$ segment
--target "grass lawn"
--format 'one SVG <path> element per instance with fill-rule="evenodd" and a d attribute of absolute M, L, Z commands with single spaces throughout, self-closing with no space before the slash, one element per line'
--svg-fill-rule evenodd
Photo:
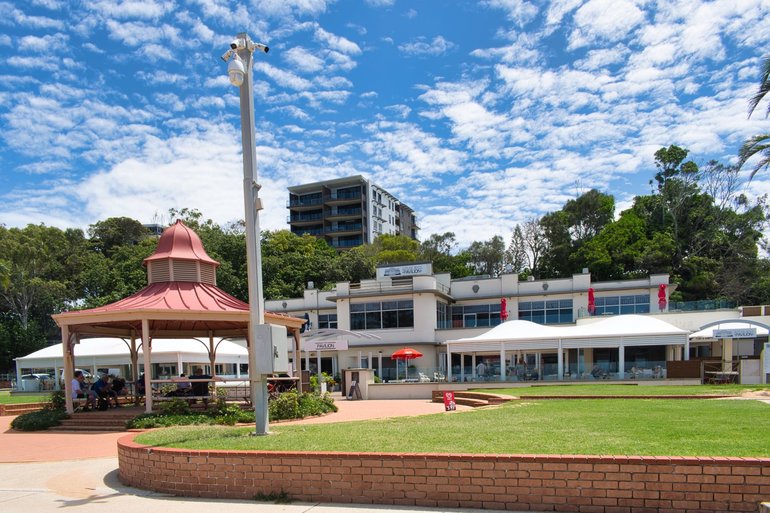
<path fill-rule="evenodd" d="M 723 385 L 631 385 L 592 383 L 591 384 L 547 385 L 540 385 L 503 389 L 489 389 L 483 388 L 473 389 L 477 391 L 516 396 L 524 395 L 529 396 L 605 396 L 610 395 L 614 396 L 625 395 L 629 396 L 636 395 L 664 396 L 679 395 L 732 395 L 739 396 L 743 391 L 770 390 L 770 385 L 739 385 L 735 384 Z"/>
<path fill-rule="evenodd" d="M 17 404 L 28 403 L 47 402 L 50 398 L 50 393 L 45 393 L 30 395 L 11 395 L 9 391 L 0 391 L 0 404 Z"/>
<path fill-rule="evenodd" d="M 706 456 L 770 457 L 770 405 L 754 400 L 725 400 L 603 399 L 555 400 L 517 401 L 495 408 L 373 421 L 307 425 L 271 425 L 274 436 L 249 437 L 254 428 L 230 428 L 214 427 L 170 428 L 141 434 L 136 440 L 143 444 L 195 449 L 244 450 L 273 450 L 447 453 L 512 454 L 532 453 L 541 454 Z"/>

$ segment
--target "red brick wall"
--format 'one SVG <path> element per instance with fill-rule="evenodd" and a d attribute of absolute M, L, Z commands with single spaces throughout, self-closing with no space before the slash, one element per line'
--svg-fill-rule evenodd
<path fill-rule="evenodd" d="M 133 434 L 119 440 L 119 472 L 122 483 L 144 489 L 190 497 L 252 499 L 259 494 L 269 495 L 284 492 L 293 500 L 312 502 L 378 504 L 426 507 L 503 509 L 597 513 L 663 513 L 746 511 L 757 512 L 761 502 L 770 499 L 770 459 L 736 458 L 712 458 L 510 455 L 261 452 L 235 451 L 192 451 L 149 447 L 133 443 Z"/>

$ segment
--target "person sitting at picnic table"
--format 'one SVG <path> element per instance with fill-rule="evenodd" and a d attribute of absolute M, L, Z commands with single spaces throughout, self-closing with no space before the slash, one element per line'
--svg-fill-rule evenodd
<path fill-rule="evenodd" d="M 591 374 L 595 379 L 602 379 L 606 377 L 607 377 L 607 375 L 603 369 L 597 364 L 596 363 L 592 369 Z"/>
<path fill-rule="evenodd" d="M 85 378 L 81 370 L 76 370 L 74 373 L 74 377 L 71 383 L 71 396 L 74 402 L 80 399 L 85 399 L 85 406 L 83 407 L 83 411 L 88 411 L 91 407 L 95 408 L 94 394 L 90 391 L 85 383 Z"/>
<path fill-rule="evenodd" d="M 127 389 L 125 380 L 117 376 L 112 376 L 112 390 L 116 397 L 129 395 Z"/>
<path fill-rule="evenodd" d="M 198 397 L 202 397 L 204 405 L 208 403 L 209 389 L 209 381 L 194 381 L 191 383 L 192 387 L 192 395 Z M 196 367 L 191 378 L 194 380 L 211 380 L 216 379 L 209 375 L 203 373 L 203 369 L 199 367 Z"/>
<path fill-rule="evenodd" d="M 171 391 L 166 394 L 167 397 L 178 397 L 190 395 L 198 395 L 193 393 L 193 384 L 188 381 L 185 373 L 181 373 L 179 377 L 172 380 L 176 382 L 176 389 Z"/>
<path fill-rule="evenodd" d="M 106 373 L 101 375 L 100 378 L 96 381 L 92 387 L 92 389 L 98 399 L 100 409 L 102 409 L 102 405 L 106 403 L 105 409 L 109 408 L 109 402 L 111 397 L 113 399 L 115 408 L 119 407 L 117 400 L 117 395 L 113 391 L 109 381 L 109 377 Z"/>

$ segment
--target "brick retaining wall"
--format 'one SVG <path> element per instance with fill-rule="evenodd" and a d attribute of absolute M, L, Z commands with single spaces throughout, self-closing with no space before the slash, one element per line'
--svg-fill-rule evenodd
<path fill-rule="evenodd" d="M 770 459 L 740 458 L 719 458 L 510 455 L 261 452 L 257 451 L 194 451 L 143 446 L 135 443 L 132 434 L 118 440 L 119 476 L 124 484 L 147 490 L 189 497 L 252 499 L 259 494 L 267 495 L 285 493 L 293 500 L 313 502 L 375 504 L 426 507 L 471 508 L 600 513 L 708 513 L 735 511 L 757 512 L 760 502 L 770 499 Z"/>

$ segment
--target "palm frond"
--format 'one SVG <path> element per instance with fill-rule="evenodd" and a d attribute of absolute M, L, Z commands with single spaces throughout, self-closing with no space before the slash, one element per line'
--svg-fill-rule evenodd
<path fill-rule="evenodd" d="M 770 56 L 765 58 L 763 64 L 760 85 L 758 91 L 749 101 L 749 118 L 760 102 L 770 90 Z M 770 105 L 768 108 L 766 115 L 770 114 Z"/>
<path fill-rule="evenodd" d="M 770 134 L 761 134 L 751 138 L 744 142 L 739 152 L 738 168 L 743 167 L 749 159 L 757 155 L 761 155 L 761 157 L 751 172 L 749 180 L 753 179 L 757 172 L 763 168 L 770 167 Z"/>

